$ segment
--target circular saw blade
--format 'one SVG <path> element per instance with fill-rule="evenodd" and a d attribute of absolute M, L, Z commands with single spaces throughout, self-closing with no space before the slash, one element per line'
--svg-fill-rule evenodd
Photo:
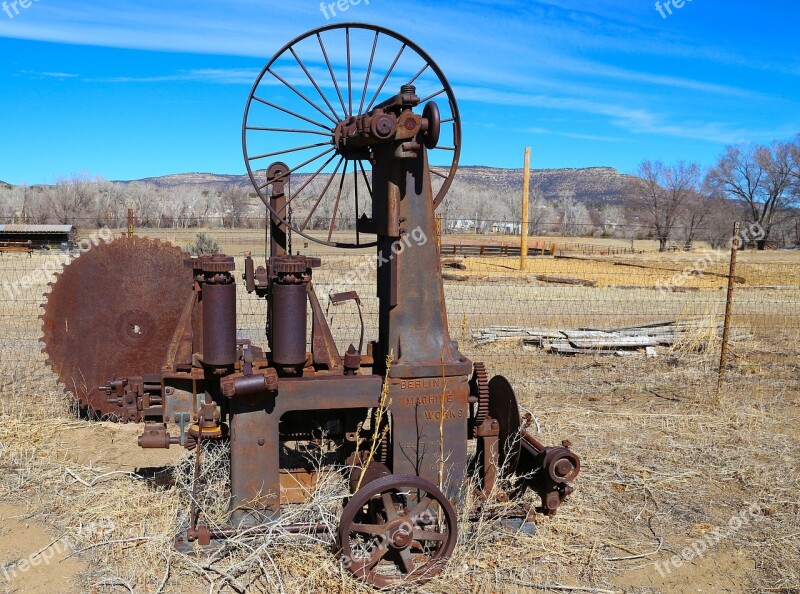
<path fill-rule="evenodd" d="M 102 416 L 110 413 L 114 408 L 98 388 L 114 378 L 130 377 L 161 371 L 183 309 L 193 293 L 191 271 L 184 266 L 185 255 L 177 248 L 157 240 L 123 237 L 110 243 L 97 245 L 73 261 L 60 272 L 46 297 L 42 319 L 44 350 L 49 365 L 79 405 Z"/>

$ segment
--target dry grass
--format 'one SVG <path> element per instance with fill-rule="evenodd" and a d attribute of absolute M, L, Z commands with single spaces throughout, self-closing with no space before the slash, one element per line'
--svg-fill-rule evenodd
<path fill-rule="evenodd" d="M 530 536 L 507 530 L 498 521 L 460 522 L 459 548 L 443 574 L 413 592 L 559 592 L 564 587 L 643 594 L 698 591 L 800 593 L 800 461 L 800 356 L 797 293 L 787 291 L 740 291 L 733 324 L 756 334 L 753 340 L 733 346 L 722 404 L 713 405 L 719 344 L 700 325 L 696 337 L 652 358 L 559 357 L 540 352 L 522 352 L 518 343 L 476 347 L 468 341 L 473 329 L 495 323 L 549 326 L 608 325 L 703 315 L 718 321 L 722 296 L 715 290 L 658 297 L 653 290 L 488 284 L 447 285 L 451 331 L 468 356 L 513 379 L 522 406 L 533 414 L 543 442 L 554 443 L 569 437 L 584 463 L 576 493 L 555 518 L 537 518 L 538 534 Z M 187 525 L 194 456 L 179 458 L 173 467 L 155 474 L 146 467 L 165 465 L 164 458 L 135 448 L 135 428 L 77 421 L 31 346 L 36 344 L 38 303 L 43 281 L 14 303 L 0 303 L 5 374 L 0 391 L 0 503 L 16 505 L 28 521 L 44 525 L 53 536 L 68 535 L 87 570 L 75 577 L 74 592 L 370 592 L 351 580 L 335 559 L 333 538 L 345 488 L 338 474 L 330 474 L 309 496 L 310 504 L 287 509 L 286 522 L 309 520 L 329 524 L 330 531 L 312 538 L 274 533 L 232 542 L 223 548 L 187 556 L 173 551 L 173 537 Z M 228 493 L 225 449 L 206 451 L 200 501 L 206 522 L 224 524 Z M 761 509 L 756 518 L 695 559 L 664 577 L 654 568 L 745 509 Z M 260 337 L 264 305 L 241 294 L 240 311 L 245 336 Z M 354 312 L 334 310 L 336 340 L 352 340 Z M 376 304 L 367 283 L 361 290 L 371 334 Z M 319 273 L 319 286 L 334 284 L 346 265 Z M 0 280 L 29 261 L 0 261 Z M 90 525 L 114 526 L 112 531 L 86 532 Z M 15 584 L 0 579 L 0 590 L 15 591 Z M 467 500 L 459 508 L 463 519 L 474 502 Z M 74 455 L 81 450 L 108 454 L 100 457 Z"/>

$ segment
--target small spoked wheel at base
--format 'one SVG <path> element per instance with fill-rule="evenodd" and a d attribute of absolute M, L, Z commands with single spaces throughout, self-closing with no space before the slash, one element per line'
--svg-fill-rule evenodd
<path fill-rule="evenodd" d="M 388 588 L 404 583 L 423 583 L 442 571 L 457 544 L 457 516 L 452 506 L 443 493 L 431 483 L 414 475 L 388 475 L 370 482 L 353 495 L 343 511 L 339 531 L 340 553 L 342 561 L 356 578 L 379 588 Z"/>

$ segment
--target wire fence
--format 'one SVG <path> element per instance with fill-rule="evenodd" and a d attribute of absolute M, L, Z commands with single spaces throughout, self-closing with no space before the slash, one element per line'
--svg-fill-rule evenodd
<path fill-rule="evenodd" d="M 592 243 L 593 252 L 564 244 L 564 248 L 529 256 L 522 271 L 519 258 L 496 252 L 442 254 L 443 274 L 450 333 L 466 357 L 486 363 L 490 372 L 503 374 L 535 401 L 537 395 L 569 394 L 602 399 L 647 394 L 666 399 L 712 398 L 716 389 L 729 277 L 729 251 L 707 249 L 663 254 L 643 249 L 621 252 L 612 244 Z M 800 391 L 800 254 L 790 251 L 740 252 L 733 279 L 734 289 L 730 325 L 730 346 L 722 394 L 731 391 L 767 396 Z M 0 352 L 4 364 L 17 364 L 33 376 L 52 377 L 43 360 L 39 314 L 54 273 L 74 257 L 55 250 L 6 253 L 0 256 Z M 345 252 L 323 249 L 297 242 L 295 250 L 310 255 L 322 252 L 323 266 L 315 271 L 314 282 L 341 352 L 351 343 L 357 345 L 361 328 L 355 303 L 332 305 L 330 292 L 356 290 L 362 299 L 367 340 L 376 339 L 378 310 L 372 250 Z M 239 336 L 264 347 L 266 302 L 246 293 L 240 281 L 237 305 Z M 236 253 L 237 269 L 242 272 L 246 239 L 255 254 L 260 234 L 220 232 L 213 235 L 225 252 Z M 194 235 L 166 236 L 163 232 L 141 232 L 188 246 Z M 124 275 L 125 270 L 104 270 L 101 274 Z M 111 304 L 123 301 L 125 295 L 114 295 Z M 102 334 L 110 329 L 94 328 L 90 331 Z"/>

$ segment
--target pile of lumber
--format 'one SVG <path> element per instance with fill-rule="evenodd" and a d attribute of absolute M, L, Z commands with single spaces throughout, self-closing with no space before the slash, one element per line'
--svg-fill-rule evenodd
<path fill-rule="evenodd" d="M 721 338 L 724 322 L 710 322 L 706 320 L 695 320 L 677 321 L 673 320 L 637 326 L 628 326 L 604 329 L 596 328 L 581 328 L 569 330 L 494 325 L 473 333 L 473 338 L 477 346 L 492 344 L 500 340 L 519 340 L 524 350 L 541 349 L 547 352 L 566 355 L 588 354 L 627 355 L 642 352 L 654 357 L 656 347 L 670 347 L 679 342 L 691 343 L 694 339 L 700 341 L 714 333 Z M 745 339 L 751 335 L 738 331 L 732 331 L 731 340 Z"/>

